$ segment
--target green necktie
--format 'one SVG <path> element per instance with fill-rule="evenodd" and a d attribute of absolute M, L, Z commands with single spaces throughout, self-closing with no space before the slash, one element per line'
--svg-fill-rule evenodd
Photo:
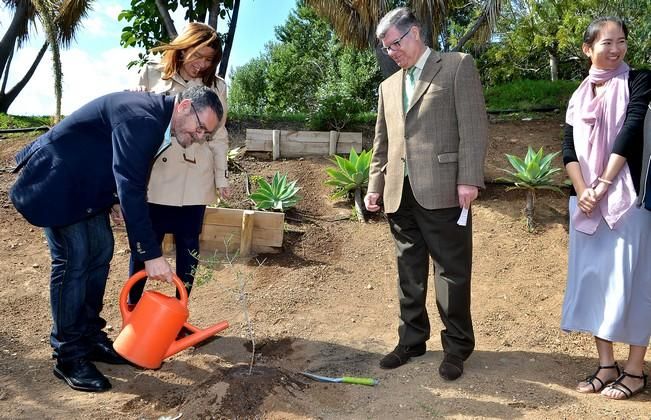
<path fill-rule="evenodd" d="M 406 71 L 406 73 L 403 94 L 403 105 L 405 113 L 406 113 L 409 106 L 410 102 L 415 86 L 415 71 L 417 67 L 413 66 Z"/>
<path fill-rule="evenodd" d="M 404 87 L 403 92 L 403 106 L 406 115 L 410 102 L 415 86 L 415 71 L 417 67 L 413 66 L 406 71 Z M 404 176 L 407 177 L 409 173 L 406 160 L 404 162 Z"/>

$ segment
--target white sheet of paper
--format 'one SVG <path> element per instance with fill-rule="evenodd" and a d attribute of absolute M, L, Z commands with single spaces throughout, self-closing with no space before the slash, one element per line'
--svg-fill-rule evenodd
<path fill-rule="evenodd" d="M 468 212 L 468 208 L 463 207 L 461 213 L 457 222 L 458 225 L 462 226 L 466 226 L 467 222 Z"/>

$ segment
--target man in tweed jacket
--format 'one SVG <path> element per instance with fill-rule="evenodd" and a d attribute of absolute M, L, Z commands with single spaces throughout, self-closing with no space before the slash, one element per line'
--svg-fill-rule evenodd
<path fill-rule="evenodd" d="M 382 198 L 396 246 L 400 304 L 399 339 L 397 347 L 380 361 L 381 368 L 392 369 L 406 363 L 410 358 L 424 354 L 430 334 L 430 326 L 425 303 L 429 270 L 429 256 L 434 260 L 437 308 L 445 328 L 441 333 L 444 356 L 438 372 L 446 380 L 456 380 L 463 372 L 463 363 L 474 350 L 474 336 L 470 311 L 470 298 L 472 251 L 472 219 L 469 213 L 465 226 L 457 224 L 463 208 L 469 209 L 483 186 L 483 166 L 487 141 L 487 120 L 482 90 L 477 70 L 471 56 L 460 53 L 439 53 L 428 48 L 424 43 L 421 26 L 409 9 L 399 8 L 388 13 L 379 23 L 376 33 L 386 53 L 402 68 L 380 84 L 378 112 L 366 207 L 370 211 L 379 211 Z"/>

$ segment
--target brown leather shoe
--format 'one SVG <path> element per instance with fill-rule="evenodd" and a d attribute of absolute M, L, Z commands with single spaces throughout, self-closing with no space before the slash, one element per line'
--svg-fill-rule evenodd
<path fill-rule="evenodd" d="M 445 352 L 444 358 L 439 367 L 439 374 L 442 378 L 446 380 L 451 381 L 458 379 L 463 373 L 463 360 L 456 356 L 446 353 Z"/>
<path fill-rule="evenodd" d="M 398 344 L 395 349 L 380 360 L 380 367 L 384 369 L 394 369 L 406 363 L 412 357 L 422 356 L 426 351 L 426 346 L 424 342 L 415 346 L 406 346 Z"/>

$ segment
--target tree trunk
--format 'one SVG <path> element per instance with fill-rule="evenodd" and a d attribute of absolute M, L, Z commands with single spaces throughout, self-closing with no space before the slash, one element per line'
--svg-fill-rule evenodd
<path fill-rule="evenodd" d="M 0 74 L 3 74 L 4 85 L 5 84 L 8 77 L 8 63 L 13 55 L 14 50 L 18 36 L 20 26 L 27 18 L 27 12 L 28 10 L 26 2 L 21 1 L 16 3 L 14 14 L 11 22 L 8 27 L 6 32 L 0 41 Z M 2 89 L 1 93 L 4 93 L 4 89 Z"/>
<path fill-rule="evenodd" d="M 57 124 L 61 119 L 62 95 L 62 81 L 63 77 L 61 60 L 59 44 L 55 42 L 51 44 L 52 57 L 53 71 L 55 79 L 54 86 L 55 96 L 56 102 L 54 118 L 54 124 Z"/>
<path fill-rule="evenodd" d="M 221 62 L 219 67 L 218 74 L 220 77 L 225 78 L 229 60 L 230 53 L 231 51 L 235 33 L 239 11 L 240 4 L 240 0 L 234 0 L 233 5 L 232 14 L 229 26 L 227 37 L 225 44 Z"/>
<path fill-rule="evenodd" d="M 427 8 L 428 12 L 426 17 L 421 21 L 422 29 L 422 38 L 424 43 L 429 47 L 435 49 L 433 50 L 438 50 L 437 46 L 436 48 L 437 43 L 434 37 L 435 31 L 433 25 L 433 21 L 430 8 Z"/>
<path fill-rule="evenodd" d="M 163 19 L 165 28 L 170 40 L 172 40 L 176 38 L 178 34 L 172 19 L 169 13 L 167 6 L 167 2 L 163 0 L 155 0 L 156 5 L 158 9 L 160 15 Z"/>
<path fill-rule="evenodd" d="M 62 84 L 62 74 L 60 50 L 58 40 L 59 31 L 56 25 L 56 19 L 55 15 L 56 11 L 52 9 L 52 5 L 46 4 L 41 0 L 31 0 L 38 13 L 41 22 L 45 30 L 47 39 L 49 43 L 52 54 L 52 63 L 54 78 L 55 107 L 54 120 L 55 124 L 59 122 L 61 118 Z"/>
<path fill-rule="evenodd" d="M 213 0 L 210 5 L 209 7 L 208 20 L 208 25 L 214 28 L 217 30 L 218 21 L 219 17 L 220 9 L 220 4 L 219 0 Z"/>
<path fill-rule="evenodd" d="M 25 74 L 23 78 L 8 92 L 6 94 L 3 92 L 0 93 L 0 112 L 7 113 L 8 109 L 18 95 L 22 90 L 27 83 L 31 78 L 46 51 L 49 44 L 45 42 L 34 61 L 32 65 Z"/>
<path fill-rule="evenodd" d="M 527 228 L 530 233 L 534 231 L 535 226 L 534 225 L 535 201 L 535 190 L 529 188 L 527 191 L 525 212 Z"/>
<path fill-rule="evenodd" d="M 463 46 L 468 40 L 472 38 L 477 31 L 486 20 L 486 15 L 487 11 L 484 11 L 478 18 L 474 25 L 469 29 L 467 33 L 462 36 L 459 40 L 457 44 L 451 51 L 456 52 L 460 51 Z"/>
<path fill-rule="evenodd" d="M 358 221 L 362 222 L 366 222 L 366 219 L 364 213 L 364 206 L 360 188 L 356 188 L 354 194 L 355 209 Z"/>
<path fill-rule="evenodd" d="M 0 86 L 0 95 L 4 95 L 5 89 L 6 91 L 6 86 L 8 81 L 9 73 L 11 67 L 11 63 L 13 59 L 14 55 L 14 51 L 9 55 L 4 71 L 1 73 L 5 75 L 2 78 L 2 82 Z"/>
<path fill-rule="evenodd" d="M 558 57 L 550 52 L 549 55 L 549 59 L 550 71 L 551 81 L 557 81 L 558 79 Z"/>

